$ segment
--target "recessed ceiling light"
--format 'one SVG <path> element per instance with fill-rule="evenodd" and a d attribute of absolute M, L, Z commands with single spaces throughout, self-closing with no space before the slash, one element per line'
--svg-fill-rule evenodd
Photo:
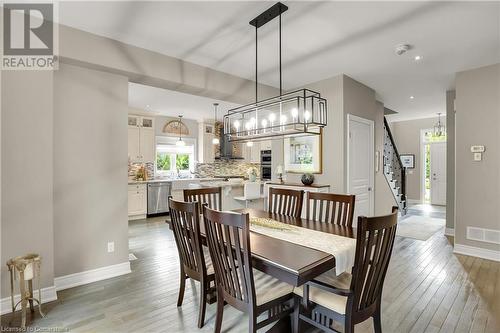
<path fill-rule="evenodd" d="M 422 58 L 422 56 L 418 55 L 417 54 L 414 58 L 415 61 L 420 61 Z"/>
<path fill-rule="evenodd" d="M 414 100 L 412 99 L 416 98 L 412 95 L 411 97 L 410 95 L 410 99 Z"/>

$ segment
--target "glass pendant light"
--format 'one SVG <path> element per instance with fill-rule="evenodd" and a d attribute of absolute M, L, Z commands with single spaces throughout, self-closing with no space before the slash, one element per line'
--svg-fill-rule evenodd
<path fill-rule="evenodd" d="M 182 139 L 182 115 L 179 115 L 179 139 L 176 143 L 177 146 L 185 146 L 185 142 Z"/>
<path fill-rule="evenodd" d="M 441 113 L 437 113 L 438 115 L 438 122 L 435 124 L 434 129 L 434 133 L 433 133 L 435 137 L 440 137 L 446 134 L 446 129 L 444 125 L 442 124 L 440 119 Z"/>
<path fill-rule="evenodd" d="M 217 145 L 220 143 L 219 138 L 215 136 L 215 128 L 217 121 L 217 109 L 219 104 L 217 103 L 212 104 L 214 105 L 214 138 L 212 140 L 212 144 Z"/>

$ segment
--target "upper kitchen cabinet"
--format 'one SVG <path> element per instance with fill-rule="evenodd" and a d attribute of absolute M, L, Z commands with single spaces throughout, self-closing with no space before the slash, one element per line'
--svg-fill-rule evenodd
<path fill-rule="evenodd" d="M 129 157 L 132 162 L 154 162 L 154 122 L 153 118 L 132 115 L 128 115 L 128 153 Z"/>
<path fill-rule="evenodd" d="M 198 136 L 199 140 L 198 159 L 200 163 L 213 163 L 215 156 L 215 149 L 220 145 L 215 145 L 212 140 L 216 137 L 215 132 L 214 125 L 209 123 L 199 123 L 199 134 Z"/>
<path fill-rule="evenodd" d="M 271 149 L 272 144 L 272 140 L 264 140 L 266 141 L 261 141 L 260 144 L 260 150 L 271 150 L 272 148 Z"/>

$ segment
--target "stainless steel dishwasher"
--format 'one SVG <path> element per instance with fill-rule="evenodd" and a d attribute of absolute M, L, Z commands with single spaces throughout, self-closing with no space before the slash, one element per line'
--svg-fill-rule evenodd
<path fill-rule="evenodd" d="M 169 210 L 168 205 L 168 198 L 171 193 L 172 183 L 167 181 L 156 182 L 148 183 L 147 204 L 147 216 L 166 214 Z"/>

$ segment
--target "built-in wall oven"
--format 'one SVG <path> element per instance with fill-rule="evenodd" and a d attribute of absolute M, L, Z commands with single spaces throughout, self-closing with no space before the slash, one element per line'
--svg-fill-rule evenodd
<path fill-rule="evenodd" d="M 272 157 L 271 150 L 262 150 L 261 153 L 261 179 L 264 180 L 271 180 L 272 174 Z"/>

